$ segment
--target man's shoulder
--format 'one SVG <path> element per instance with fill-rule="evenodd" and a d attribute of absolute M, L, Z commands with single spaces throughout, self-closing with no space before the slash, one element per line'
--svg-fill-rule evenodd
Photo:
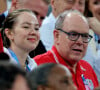
<path fill-rule="evenodd" d="M 86 69 L 86 71 L 90 72 L 94 72 L 94 71 L 92 67 L 88 62 L 84 60 L 80 60 L 79 62 L 79 66 L 84 67 L 82 68 Z"/>
<path fill-rule="evenodd" d="M 54 60 L 52 54 L 51 55 L 50 51 L 47 52 L 43 54 L 39 55 L 38 55 L 33 58 L 37 64 L 38 65 L 46 63 L 54 62 Z"/>
<path fill-rule="evenodd" d="M 80 60 L 79 63 L 79 64 L 84 66 L 84 65 L 92 68 L 92 67 L 88 62 L 84 60 Z"/>

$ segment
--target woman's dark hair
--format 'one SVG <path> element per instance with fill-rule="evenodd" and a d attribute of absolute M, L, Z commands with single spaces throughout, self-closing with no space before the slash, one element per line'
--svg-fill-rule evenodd
<path fill-rule="evenodd" d="M 24 12 L 28 12 L 34 14 L 35 17 L 35 15 L 31 10 L 25 9 L 19 9 L 14 11 L 10 13 L 9 13 L 4 22 L 2 28 L 1 35 L 2 33 L 3 45 L 7 48 L 9 48 L 10 44 L 10 40 L 8 39 L 5 33 L 5 29 L 8 28 L 10 30 L 12 30 L 15 26 L 15 25 L 18 20 L 17 19 L 20 14 Z"/>
<path fill-rule="evenodd" d="M 84 15 L 87 17 L 93 17 L 93 15 L 91 11 L 89 9 L 89 0 L 86 0 L 85 3 L 85 10 Z"/>

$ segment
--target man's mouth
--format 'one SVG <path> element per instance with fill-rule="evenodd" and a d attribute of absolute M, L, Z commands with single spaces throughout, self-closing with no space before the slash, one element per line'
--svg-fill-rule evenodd
<path fill-rule="evenodd" d="M 77 52 L 82 52 L 82 50 L 80 49 L 71 49 Z"/>

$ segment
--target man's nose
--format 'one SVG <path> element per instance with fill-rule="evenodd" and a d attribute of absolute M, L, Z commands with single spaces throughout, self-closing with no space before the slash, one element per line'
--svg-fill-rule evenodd
<path fill-rule="evenodd" d="M 82 36 L 80 35 L 76 42 L 80 44 L 84 43 L 83 42 Z"/>

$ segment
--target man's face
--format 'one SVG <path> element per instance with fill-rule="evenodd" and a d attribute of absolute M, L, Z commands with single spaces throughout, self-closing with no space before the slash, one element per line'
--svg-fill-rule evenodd
<path fill-rule="evenodd" d="M 50 77 L 49 75 L 48 80 L 47 87 L 45 88 L 48 88 L 44 90 L 76 90 L 76 87 L 73 82 L 71 73 L 69 71 L 66 67 L 59 65 L 53 68 L 52 69 L 50 73 Z"/>
<path fill-rule="evenodd" d="M 66 10 L 72 9 L 75 10 L 73 9 L 77 10 L 78 10 L 82 13 L 84 13 L 85 4 L 85 0 L 51 0 L 52 3 L 51 3 L 53 10 L 54 16 L 56 16 L 57 18 L 58 15 Z"/>
<path fill-rule="evenodd" d="M 16 5 L 16 8 L 14 9 L 19 9 L 24 8 L 32 10 L 34 12 L 35 12 L 36 15 L 39 22 L 39 25 L 41 25 L 42 21 L 45 17 L 47 13 L 48 9 L 48 5 L 41 0 L 29 0 L 31 1 L 27 0 L 23 0 L 21 1 L 19 0 L 19 3 L 17 0 L 17 3 L 12 6 L 15 7 L 14 5 Z"/>
<path fill-rule="evenodd" d="M 56 30 L 56 32 L 54 30 L 54 35 L 56 36 L 55 38 L 57 49 L 60 55 L 66 60 L 71 61 L 75 61 L 75 62 L 80 60 L 81 59 L 82 59 L 85 54 L 87 47 L 88 43 L 84 43 L 82 37 L 83 36 L 79 36 L 79 38 L 75 41 L 70 40 L 68 37 L 68 35 L 63 32 L 62 32 L 58 30 Z M 89 30 L 88 24 L 80 17 L 82 16 L 79 16 L 75 14 L 76 15 L 72 14 L 74 15 L 68 16 L 66 17 L 64 21 L 62 30 L 68 32 L 74 32 L 84 34 L 88 34 Z M 59 33 L 58 34 L 58 35 L 57 37 L 55 33 Z"/>

